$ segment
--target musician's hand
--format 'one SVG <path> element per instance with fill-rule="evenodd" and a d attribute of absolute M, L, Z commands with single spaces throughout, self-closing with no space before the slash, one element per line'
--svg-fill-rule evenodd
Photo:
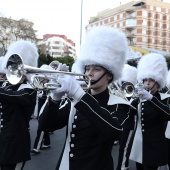
<path fill-rule="evenodd" d="M 138 89 L 138 91 L 137 92 L 142 100 L 151 100 L 153 96 L 153 95 L 148 92 L 147 90 L 143 89 Z"/>
<path fill-rule="evenodd" d="M 69 66 L 68 66 L 65 64 L 60 63 L 57 69 L 58 71 L 62 71 L 69 72 Z"/>
<path fill-rule="evenodd" d="M 57 89 L 53 90 L 50 90 L 50 95 L 52 99 L 52 100 L 56 101 L 60 101 L 61 99 L 65 94 L 66 93 L 62 91 L 58 91 Z"/>
<path fill-rule="evenodd" d="M 58 91 L 62 91 L 67 93 L 69 97 L 73 98 L 74 100 L 79 101 L 84 94 L 85 94 L 84 90 L 83 90 L 78 82 L 75 78 L 74 76 L 63 74 L 64 75 L 59 75 L 58 80 L 57 78 L 58 83 L 62 86 L 59 88 L 55 90 Z"/>

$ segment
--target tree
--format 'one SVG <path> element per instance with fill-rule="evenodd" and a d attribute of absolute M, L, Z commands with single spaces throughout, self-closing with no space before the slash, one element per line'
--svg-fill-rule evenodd
<path fill-rule="evenodd" d="M 71 71 L 71 68 L 74 62 L 74 58 L 70 57 L 71 56 L 60 57 L 54 58 L 49 55 L 50 54 L 44 55 L 46 54 L 41 54 L 40 49 L 39 51 L 39 55 L 40 53 L 38 63 L 38 67 L 40 67 L 44 64 L 45 64 L 49 65 L 51 62 L 56 60 L 63 64 L 67 64 L 69 67 Z"/>

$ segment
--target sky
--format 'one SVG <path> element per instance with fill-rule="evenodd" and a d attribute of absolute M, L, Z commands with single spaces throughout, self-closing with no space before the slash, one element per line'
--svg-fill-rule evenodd
<path fill-rule="evenodd" d="M 99 12 L 106 9 L 111 9 L 125 3 L 132 1 L 133 0 L 0 0 L 0 12 L 6 17 L 10 17 L 18 20 L 23 18 L 33 22 L 34 24 L 34 29 L 37 30 L 37 38 L 43 38 L 43 34 L 57 34 L 66 35 L 68 39 L 70 39 L 76 43 L 76 50 L 79 51 L 81 41 L 82 43 L 85 35 L 85 27 L 88 23 L 90 17 L 95 16 Z M 80 42 L 81 24 L 82 22 L 82 38 Z M 169 2 L 170 0 L 164 0 Z"/>

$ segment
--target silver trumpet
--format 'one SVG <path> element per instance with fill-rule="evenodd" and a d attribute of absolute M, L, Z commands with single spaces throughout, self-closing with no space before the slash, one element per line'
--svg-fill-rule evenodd
<path fill-rule="evenodd" d="M 60 86 L 58 82 L 57 83 L 57 78 L 59 74 L 67 74 L 73 76 L 75 76 L 77 81 L 82 81 L 86 82 L 87 86 L 83 88 L 84 90 L 89 89 L 91 85 L 91 81 L 87 75 L 83 74 L 76 73 L 70 72 L 61 71 L 44 69 L 33 67 L 23 64 L 23 61 L 21 57 L 17 54 L 14 54 L 10 56 L 6 64 L 6 70 L 7 68 L 6 75 L 6 76 L 9 82 L 14 85 L 19 83 L 25 74 L 26 75 L 32 75 L 29 83 L 37 90 L 49 90 L 54 89 L 59 86 Z M 48 81 L 44 83 L 44 80 Z M 48 73 L 52 74 L 50 75 L 50 77 Z M 53 74 L 54 72 L 54 76 Z"/>
<path fill-rule="evenodd" d="M 128 82 L 123 83 L 120 87 L 115 81 L 113 85 L 115 89 L 115 93 L 117 96 L 124 97 L 122 98 L 127 99 L 129 97 L 135 98 L 139 98 L 140 97 L 138 93 L 137 93 L 139 89 L 144 89 L 148 91 L 150 90 L 149 88 L 145 87 L 143 83 L 138 83 L 134 86 L 132 83 Z"/>

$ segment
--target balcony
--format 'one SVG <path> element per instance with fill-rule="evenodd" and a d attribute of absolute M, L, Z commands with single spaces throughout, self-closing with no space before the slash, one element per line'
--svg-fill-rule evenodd
<path fill-rule="evenodd" d="M 134 31 L 133 33 L 126 32 L 126 36 L 130 38 L 130 37 L 134 37 L 135 35 Z"/>

